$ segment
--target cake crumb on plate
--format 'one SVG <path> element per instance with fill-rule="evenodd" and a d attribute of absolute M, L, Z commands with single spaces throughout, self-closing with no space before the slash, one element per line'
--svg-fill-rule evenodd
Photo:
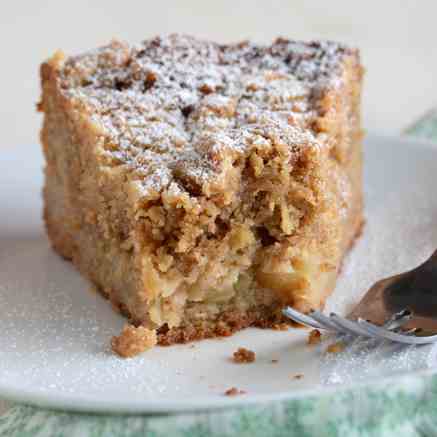
<path fill-rule="evenodd" d="M 308 336 L 308 344 L 311 345 L 319 344 L 321 341 L 321 334 L 319 330 L 315 329 L 311 330 Z"/>
<path fill-rule="evenodd" d="M 224 394 L 227 396 L 234 396 L 246 394 L 246 391 L 238 389 L 239 388 L 233 387 L 227 390 L 226 390 Z"/>
<path fill-rule="evenodd" d="M 233 361 L 240 364 L 243 363 L 251 363 L 255 361 L 256 356 L 255 352 L 252 351 L 248 349 L 241 347 L 237 349 L 237 351 L 233 353 Z"/>
<path fill-rule="evenodd" d="M 126 324 L 123 329 L 120 335 L 112 337 L 111 344 L 112 349 L 115 353 L 124 358 L 133 357 L 151 348 L 156 345 L 157 341 L 156 331 L 148 329 L 142 326 L 136 327 L 132 325 Z"/>

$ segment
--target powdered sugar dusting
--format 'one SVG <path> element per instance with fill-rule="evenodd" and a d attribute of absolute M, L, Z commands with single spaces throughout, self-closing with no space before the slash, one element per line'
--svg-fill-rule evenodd
<path fill-rule="evenodd" d="M 223 160 L 219 157 L 231 150 L 239 155 L 252 146 L 254 127 L 261 126 L 274 133 L 282 129 L 286 134 L 285 145 L 299 146 L 316 142 L 310 131 L 303 133 L 301 128 L 309 128 L 318 111 L 313 99 L 325 90 L 341 85 L 343 58 L 347 56 L 358 56 L 356 51 L 334 42 L 301 42 L 279 39 L 269 46 L 258 45 L 246 42 L 232 45 L 222 45 L 181 35 L 172 35 L 148 40 L 133 46 L 115 40 L 107 46 L 66 60 L 60 74 L 60 86 L 64 95 L 74 103 L 87 109 L 91 119 L 103 132 L 105 139 L 105 152 L 112 165 L 127 164 L 133 178 L 142 177 L 144 192 L 164 190 L 171 180 L 187 177 L 191 182 L 201 186 L 205 182 L 220 176 Z M 169 169 L 161 173 L 155 170 L 159 167 Z M 286 129 L 291 123 L 296 129 Z M 211 153 L 218 159 L 210 160 Z"/>
<path fill-rule="evenodd" d="M 115 316 L 110 315 L 110 308 L 97 293 L 85 293 L 89 285 L 79 277 L 74 278 L 73 282 L 83 288 L 74 293 L 69 287 L 60 287 L 60 284 L 50 280 L 51 274 L 46 268 L 47 257 L 52 259 L 56 268 L 64 273 L 67 281 L 71 272 L 68 266 L 52 254 L 46 253 L 48 249 L 44 240 L 26 243 L 10 244 L 8 248 L 8 255 L 3 253 L 0 271 L 3 281 L 0 287 L 0 303 L 2 310 L 0 345 L 2 361 L 6 359 L 27 364 L 18 370 L 15 366 L 0 370 L 0 385 L 6 382 L 26 380 L 29 385 L 35 384 L 39 386 L 42 392 L 57 390 L 63 394 L 80 392 L 85 384 L 89 390 L 104 395 L 106 390 L 117 389 L 133 379 L 137 382 L 130 387 L 132 395 L 140 393 L 144 395 L 160 394 L 167 385 L 166 374 L 167 363 L 161 359 L 153 360 L 146 355 L 135 360 L 124 360 L 117 357 L 110 351 L 109 340 L 120 328 L 121 321 Z M 32 279 L 28 276 L 21 279 L 7 272 L 16 263 L 17 257 L 24 250 L 30 259 L 36 253 L 39 258 L 35 260 L 36 268 L 32 270 Z M 23 300 L 18 299 L 12 307 L 5 302 L 15 290 L 29 290 L 30 280 L 33 285 L 32 293 L 28 293 Z M 147 365 L 147 378 L 141 377 L 141 371 Z M 55 364 L 56 371 L 46 375 L 46 369 L 50 369 Z M 107 317 L 112 318 L 112 323 L 101 323 Z"/>

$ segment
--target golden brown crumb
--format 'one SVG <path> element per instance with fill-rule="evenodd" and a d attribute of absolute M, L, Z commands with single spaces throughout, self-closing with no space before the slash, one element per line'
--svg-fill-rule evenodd
<path fill-rule="evenodd" d="M 328 346 L 326 350 L 327 353 L 338 353 L 344 350 L 345 347 L 344 343 L 340 342 L 336 342 Z"/>
<path fill-rule="evenodd" d="M 302 374 L 296 374 L 291 377 L 294 379 L 301 379 L 305 376 Z"/>
<path fill-rule="evenodd" d="M 255 352 L 252 351 L 245 348 L 240 347 L 237 351 L 233 353 L 233 361 L 240 364 L 243 363 L 249 363 L 254 362 L 256 357 Z"/>
<path fill-rule="evenodd" d="M 246 394 L 246 391 L 238 389 L 239 388 L 233 387 L 227 390 L 226 390 L 224 394 L 227 396 L 235 396 L 239 395 Z"/>
<path fill-rule="evenodd" d="M 279 324 L 274 324 L 272 328 L 275 330 L 286 331 L 289 329 L 289 325 L 286 323 L 277 323 Z"/>
<path fill-rule="evenodd" d="M 113 351 L 120 356 L 126 358 L 135 356 L 151 348 L 156 345 L 157 341 L 156 331 L 145 328 L 141 326 L 137 327 L 126 324 L 123 329 L 120 335 L 112 337 L 111 346 Z"/>
<path fill-rule="evenodd" d="M 319 344 L 321 340 L 321 334 L 319 330 L 315 329 L 309 333 L 308 340 L 308 344 L 311 345 Z"/>

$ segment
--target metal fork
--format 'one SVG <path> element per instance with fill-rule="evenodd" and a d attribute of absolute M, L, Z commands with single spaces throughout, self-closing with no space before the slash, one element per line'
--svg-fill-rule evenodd
<path fill-rule="evenodd" d="M 411 319 L 411 311 L 405 310 L 395 314 L 381 326 L 379 326 L 360 318 L 355 321 L 350 320 L 333 313 L 327 316 L 318 311 L 312 311 L 306 315 L 290 307 L 283 309 L 283 314 L 289 318 L 299 323 L 316 329 L 353 337 L 361 337 L 374 338 L 382 340 L 389 340 L 394 342 L 419 345 L 437 342 L 437 335 L 428 335 L 420 336 L 421 328 L 415 328 L 403 331 L 401 327 Z"/>
<path fill-rule="evenodd" d="M 283 308 L 283 315 L 299 323 L 319 330 L 323 330 L 351 338 L 371 338 L 405 344 L 418 345 L 437 342 L 437 250 L 431 257 L 418 267 L 408 272 L 379 281 L 371 287 L 363 299 L 347 318 L 334 313 L 326 315 L 318 311 L 311 311 L 306 315 L 290 307 Z"/>

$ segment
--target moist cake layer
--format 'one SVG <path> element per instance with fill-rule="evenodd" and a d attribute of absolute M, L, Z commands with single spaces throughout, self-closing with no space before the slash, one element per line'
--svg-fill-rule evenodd
<path fill-rule="evenodd" d="M 248 325 L 271 326 L 281 321 L 280 308 L 288 303 L 302 310 L 321 307 L 334 286 L 341 261 L 362 223 L 360 96 L 362 71 L 357 51 L 333 42 L 305 43 L 279 39 L 267 47 L 248 43 L 221 45 L 174 34 L 165 38 L 155 38 L 134 46 L 116 41 L 105 47 L 73 58 L 57 53 L 41 68 L 43 93 L 40 109 L 45 113 L 42 141 L 46 158 L 45 215 L 49 236 L 56 250 L 70 260 L 136 323 L 157 330 L 160 343 L 170 343 L 230 333 Z"/>

